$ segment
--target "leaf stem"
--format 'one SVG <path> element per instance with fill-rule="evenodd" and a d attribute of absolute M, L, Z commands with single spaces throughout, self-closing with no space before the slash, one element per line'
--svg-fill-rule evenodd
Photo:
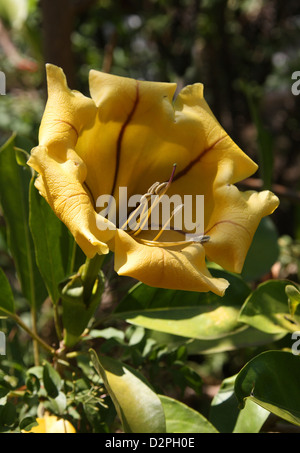
<path fill-rule="evenodd" d="M 8 316 L 12 319 L 24 330 L 31 336 L 36 344 L 41 346 L 46 350 L 53 355 L 57 354 L 56 353 L 55 349 L 54 349 L 46 343 L 43 339 L 39 337 L 37 333 L 29 328 L 22 320 L 17 314 L 6 312 Z"/>
<path fill-rule="evenodd" d="M 38 335 L 37 335 L 36 316 L 36 311 L 34 307 L 32 305 L 31 309 L 31 313 L 32 329 L 30 332 L 32 333 L 33 342 L 33 346 L 34 360 L 35 366 L 39 366 L 40 362 L 39 357 L 39 345 L 37 339 Z"/>
<path fill-rule="evenodd" d="M 61 331 L 60 322 L 58 310 L 58 306 L 60 301 L 60 298 L 59 301 L 55 304 L 53 303 L 54 321 L 55 328 L 58 339 L 60 341 L 62 340 L 63 336 Z"/>

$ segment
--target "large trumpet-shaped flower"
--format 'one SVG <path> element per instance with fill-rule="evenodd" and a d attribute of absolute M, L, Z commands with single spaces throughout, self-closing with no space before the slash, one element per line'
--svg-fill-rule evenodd
<path fill-rule="evenodd" d="M 90 72 L 90 98 L 68 88 L 63 71 L 55 66 L 47 64 L 48 100 L 40 128 L 39 145 L 32 150 L 29 164 L 39 173 L 36 186 L 58 216 L 68 227 L 87 257 L 114 252 L 115 269 L 118 274 L 131 276 L 151 286 L 198 291 L 211 291 L 222 296 L 228 285 L 227 280 L 213 278 L 206 266 L 206 259 L 213 261 L 229 271 L 240 272 L 253 237 L 261 218 L 272 213 L 279 203 L 277 197 L 269 191 L 256 192 L 252 191 L 240 192 L 234 184 L 253 174 L 258 166 L 238 148 L 214 117 L 203 96 L 203 84 L 188 85 L 174 98 L 176 84 L 139 81 L 94 71 Z M 158 231 L 140 229 L 130 230 L 127 223 L 113 223 L 97 212 L 97 198 L 104 193 L 113 196 L 118 210 L 123 202 L 119 200 L 119 187 L 126 187 L 128 195 L 144 194 L 143 201 L 151 194 L 159 197 L 167 191 L 169 195 L 204 195 L 204 234 L 186 241 L 186 231 L 173 230 L 171 216 L 168 228 L 161 224 Z M 146 203 L 139 220 L 150 214 Z"/>

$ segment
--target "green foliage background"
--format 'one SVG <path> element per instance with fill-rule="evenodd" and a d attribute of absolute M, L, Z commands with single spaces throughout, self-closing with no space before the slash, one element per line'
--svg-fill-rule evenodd
<path fill-rule="evenodd" d="M 0 0 L 0 69 L 6 74 L 7 94 L 0 97 L 0 311 L 0 330 L 6 333 L 6 354 L 0 356 L 0 432 L 19 432 L 34 426 L 36 417 L 46 411 L 70 420 L 78 432 L 212 433 L 299 432 L 300 423 L 299 358 L 291 349 L 300 330 L 299 303 L 300 218 L 299 163 L 300 126 L 299 98 L 291 93 L 292 73 L 300 69 L 299 1 L 262 0 L 119 0 L 29 0 Z M 33 176 L 26 164 L 27 155 L 38 140 L 38 130 L 46 99 L 44 65 L 48 61 L 64 68 L 70 87 L 88 95 L 88 74 L 90 69 L 106 70 L 114 74 L 142 79 L 178 83 L 178 89 L 190 83 L 204 82 L 206 99 L 221 124 L 242 149 L 260 165 L 259 173 L 239 185 L 241 189 L 271 188 L 282 202 L 273 216 L 262 221 L 256 234 L 240 277 L 212 267 L 212 273 L 227 278 L 232 284 L 223 299 L 214 295 L 155 289 L 126 278 L 119 278 L 113 271 L 111 255 L 104 261 L 86 321 L 81 317 L 84 301 L 80 298 L 82 281 L 78 277 L 68 280 L 86 260 L 68 232 L 37 193 L 33 185 Z M 59 351 L 63 337 L 71 348 L 53 357 L 53 350 Z M 74 298 L 82 326 L 69 315 L 74 309 Z M 40 342 L 31 342 L 32 331 L 38 336 Z M 76 289 L 71 298 L 66 284 Z M 79 341 L 83 326 L 89 328 Z M 100 291 L 102 295 L 101 305 L 97 308 Z"/>

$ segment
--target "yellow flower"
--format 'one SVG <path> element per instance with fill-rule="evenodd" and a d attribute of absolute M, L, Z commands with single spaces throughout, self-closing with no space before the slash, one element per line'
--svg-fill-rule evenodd
<path fill-rule="evenodd" d="M 68 88 L 63 71 L 55 66 L 47 64 L 48 100 L 39 133 L 39 146 L 33 149 L 28 163 L 39 173 L 36 186 L 58 216 L 67 226 L 86 255 L 91 258 L 97 254 L 105 254 L 112 250 L 115 255 L 115 269 L 118 274 L 131 276 L 151 286 L 198 291 L 211 291 L 222 296 L 228 285 L 226 280 L 213 278 L 206 267 L 206 259 L 213 261 L 229 271 L 240 272 L 254 234 L 262 217 L 271 214 L 278 205 L 278 198 L 269 191 L 241 193 L 234 184 L 253 174 L 258 167 L 229 137 L 213 115 L 204 98 L 202 84 L 187 86 L 174 98 L 176 84 L 139 81 L 94 71 L 90 72 L 90 98 Z M 185 232 L 160 227 L 162 231 L 129 230 L 128 223 L 114 224 L 96 211 L 97 198 L 103 194 L 113 195 L 120 210 L 119 187 L 127 187 L 128 195 L 156 193 L 160 197 L 168 189 L 168 195 L 204 195 L 204 233 L 193 240 L 186 240 Z M 176 162 L 176 171 L 171 170 Z"/>
<path fill-rule="evenodd" d="M 38 425 L 33 427 L 30 431 L 21 431 L 24 433 L 48 433 L 46 434 L 53 433 L 76 433 L 76 431 L 72 424 L 68 421 L 51 415 L 45 414 L 44 418 L 37 418 L 36 421 Z"/>

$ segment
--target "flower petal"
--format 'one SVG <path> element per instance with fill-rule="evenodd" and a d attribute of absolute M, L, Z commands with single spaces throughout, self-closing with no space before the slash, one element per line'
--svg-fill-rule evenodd
<path fill-rule="evenodd" d="M 201 194 L 205 196 L 205 222 L 207 226 L 214 209 L 214 191 L 216 187 L 234 183 L 251 175 L 257 170 L 257 165 L 237 146 L 220 125 L 208 106 L 203 96 L 203 84 L 197 84 L 183 88 L 173 103 L 176 84 L 138 81 L 128 78 L 115 76 L 97 71 L 90 71 L 90 89 L 92 97 L 98 107 L 98 114 L 93 128 L 85 128 L 79 138 L 76 150 L 88 167 L 87 182 L 96 200 L 100 194 L 113 194 L 118 202 L 118 187 L 128 187 L 128 197 L 135 194 L 143 194 L 156 180 L 161 182 L 169 180 L 173 163 L 177 164 L 176 173 L 168 194 L 193 195 Z M 103 177 L 99 178 L 99 168 L 103 169 Z"/>
<path fill-rule="evenodd" d="M 234 272 L 241 272 L 249 248 L 256 230 L 262 217 L 269 215 L 277 208 L 279 201 L 277 197 L 271 192 L 267 191 L 263 191 L 259 193 L 252 191 L 241 192 L 233 185 L 229 185 L 215 190 L 215 207 L 205 233 L 210 236 L 210 240 L 204 246 L 208 259 L 220 265 L 227 270 Z"/>
<path fill-rule="evenodd" d="M 158 178 L 168 178 L 172 168 L 174 150 L 169 147 L 165 154 L 161 152 L 163 147 L 169 143 L 165 140 L 169 127 L 174 121 L 174 112 L 172 104 L 172 100 L 176 88 L 175 84 L 148 82 L 106 74 L 98 71 L 90 71 L 90 89 L 92 97 L 98 107 L 97 119 L 93 128 L 84 129 L 78 141 L 76 150 L 89 169 L 88 178 L 88 184 L 96 199 L 102 194 L 113 194 L 118 201 L 118 186 L 128 187 L 128 195 L 143 194 Z M 97 168 L 102 168 L 104 177 L 100 179 Z M 158 152 L 160 156 L 159 162 L 157 158 Z M 175 144 L 175 148 L 181 148 Z"/>
<path fill-rule="evenodd" d="M 83 126 L 93 120 L 96 108 L 92 100 L 68 89 L 64 75 L 61 69 L 51 65 L 47 65 L 47 69 L 49 96 L 40 131 L 40 145 L 32 150 L 28 164 L 36 170 L 39 174 L 36 185 L 39 191 L 46 199 L 56 214 L 67 226 L 86 255 L 91 258 L 97 253 L 105 254 L 110 252 L 105 242 L 113 237 L 115 226 L 96 214 L 85 182 L 87 174 L 86 165 L 74 150 L 77 142 L 79 132 Z"/>
<path fill-rule="evenodd" d="M 115 226 L 105 219 L 96 213 L 87 192 L 83 187 L 83 183 L 85 172 L 85 166 L 73 150 L 68 150 L 67 154 L 68 158 L 62 162 L 58 162 L 49 155 L 48 148 L 44 146 L 40 146 L 33 149 L 28 164 L 36 170 L 40 175 L 36 181 L 36 187 L 45 198 L 56 214 L 60 219 L 70 230 L 78 244 L 87 256 L 91 258 L 97 253 L 103 254 L 107 254 L 109 251 L 106 241 L 110 239 L 114 235 Z M 103 224 L 102 230 L 98 229 Z"/>
<path fill-rule="evenodd" d="M 30 431 L 23 430 L 22 433 L 43 433 L 47 434 L 52 433 L 76 433 L 76 431 L 72 424 L 67 420 L 57 418 L 56 416 L 45 414 L 44 418 L 37 418 L 36 421 L 39 425 L 32 427 Z"/>
<path fill-rule="evenodd" d="M 222 296 L 229 285 L 227 281 L 223 279 L 213 278 L 206 267 L 204 248 L 199 244 L 192 244 L 181 250 L 175 250 L 152 246 L 148 246 L 140 244 L 122 230 L 118 230 L 114 239 L 114 243 L 109 245 L 115 253 L 115 270 L 120 275 L 130 276 L 141 281 L 150 286 L 172 289 L 178 289 L 203 292 L 210 291 Z"/>
<path fill-rule="evenodd" d="M 50 64 L 46 64 L 47 75 L 48 99 L 39 132 L 39 144 L 47 146 L 52 153 L 58 158 L 63 158 L 67 148 L 74 148 L 83 127 L 92 127 L 97 113 L 97 109 L 93 101 L 79 92 L 70 90 L 67 85 L 66 78 L 61 68 Z"/>

